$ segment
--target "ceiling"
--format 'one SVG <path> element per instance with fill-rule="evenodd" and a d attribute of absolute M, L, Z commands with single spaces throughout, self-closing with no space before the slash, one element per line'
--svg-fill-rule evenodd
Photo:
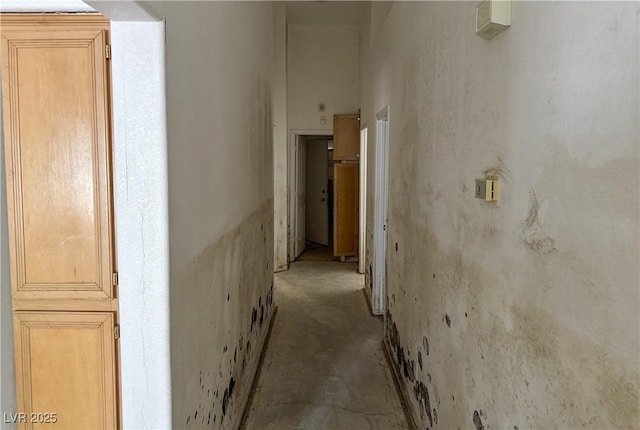
<path fill-rule="evenodd" d="M 0 0 L 0 11 L 5 12 L 94 12 L 95 10 L 81 0 Z"/>
<path fill-rule="evenodd" d="M 360 23 L 362 10 L 365 2 L 361 1 L 286 1 L 287 24 L 320 24 L 351 25 L 356 25 Z"/>

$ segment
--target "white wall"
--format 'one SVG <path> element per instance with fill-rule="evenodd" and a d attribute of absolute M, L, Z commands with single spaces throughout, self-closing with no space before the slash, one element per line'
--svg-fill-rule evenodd
<path fill-rule="evenodd" d="M 287 95 L 288 105 L 288 129 L 333 130 L 333 114 L 356 113 L 359 108 L 359 27 L 355 25 L 298 25 L 288 24 L 287 63 L 288 91 Z M 318 111 L 318 103 L 326 104 L 326 111 L 322 113 Z M 326 117 L 326 125 L 321 125 L 320 116 Z"/>
<path fill-rule="evenodd" d="M 273 258 L 273 123 L 271 98 L 273 43 L 273 4 L 266 2 L 161 2 L 149 4 L 151 10 L 166 19 L 166 59 L 169 196 L 170 279 L 172 428 L 236 428 L 248 395 L 272 313 Z"/>
<path fill-rule="evenodd" d="M 112 83 L 114 174 L 118 270 L 119 276 L 121 338 L 120 342 L 123 427 L 133 429 L 167 428 L 171 425 L 171 393 L 169 332 L 169 257 L 167 175 L 167 154 L 165 84 L 164 22 L 112 22 L 111 29 L 112 57 Z"/>
<path fill-rule="evenodd" d="M 640 307 L 638 286 L 639 236 L 639 7 L 637 3 L 512 2 L 512 27 L 489 42 L 474 35 L 475 2 L 396 2 L 362 61 L 371 77 L 363 91 L 373 95 L 363 99 L 362 119 L 372 125 L 377 111 L 390 104 L 390 166 L 388 276 L 390 310 L 386 317 L 386 333 L 420 427 L 465 428 L 638 428 Z M 500 177 L 501 199 L 495 205 L 474 198 L 474 179 L 493 173 Z M 374 144 L 369 144 L 370 187 L 373 179 Z M 370 127 L 370 142 L 375 142 L 375 128 Z"/>
<path fill-rule="evenodd" d="M 288 161 L 287 154 L 288 129 L 287 124 L 287 25 L 286 10 L 284 2 L 273 2 L 274 34 L 273 79 L 272 95 L 273 99 L 274 145 L 274 255 L 274 267 L 276 272 L 288 269 L 288 245 L 287 238 L 288 224 L 287 220 L 288 202 L 287 192 L 288 176 L 287 165 Z"/>

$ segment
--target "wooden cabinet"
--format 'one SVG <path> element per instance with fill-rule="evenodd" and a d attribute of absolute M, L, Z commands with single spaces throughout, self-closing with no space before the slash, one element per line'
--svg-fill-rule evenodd
<path fill-rule="evenodd" d="M 355 163 L 335 163 L 334 169 L 334 256 L 344 257 L 357 255 L 359 231 L 359 165 Z"/>
<path fill-rule="evenodd" d="M 118 426 L 116 354 L 117 278 L 115 268 L 111 173 L 108 20 L 100 15 L 31 15 L 1 14 L 0 55 L 2 63 L 3 126 L 5 151 L 12 293 L 15 340 L 18 413 L 56 413 L 57 424 L 21 423 L 22 428 L 38 427 L 112 429 Z"/>
<path fill-rule="evenodd" d="M 359 159 L 360 139 L 360 120 L 358 114 L 339 114 L 334 116 L 334 148 L 333 159 L 337 161 L 356 161 Z"/>
<path fill-rule="evenodd" d="M 333 239 L 334 247 L 334 256 L 344 257 L 357 255 L 359 230 L 359 165 L 358 167 L 360 144 L 360 119 L 358 114 L 340 114 L 334 116 L 334 146 L 333 157 L 336 162 L 334 166 L 334 235 Z"/>
<path fill-rule="evenodd" d="M 16 358 L 16 380 L 19 411 L 27 414 L 27 422 L 23 424 L 26 429 L 38 428 L 83 429 L 116 429 L 116 376 L 114 334 L 114 313 L 56 312 L 14 312 L 14 323 Z M 46 420 L 50 423 L 38 422 Z"/>

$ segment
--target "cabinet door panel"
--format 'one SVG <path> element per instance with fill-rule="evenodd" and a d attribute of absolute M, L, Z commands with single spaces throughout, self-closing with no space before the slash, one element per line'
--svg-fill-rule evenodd
<path fill-rule="evenodd" d="M 357 251 L 359 232 L 359 219 L 358 215 L 359 197 L 359 165 L 355 163 L 336 163 L 334 166 L 334 256 L 353 256 L 357 255 Z"/>
<path fill-rule="evenodd" d="M 14 312 L 16 359 L 16 376 L 18 411 L 27 413 L 27 422 L 21 425 L 22 429 L 60 428 L 69 429 L 112 429 L 117 427 L 116 404 L 114 318 L 113 313 L 55 312 Z M 46 423 L 30 422 L 33 414 L 55 414 L 55 422 Z"/>
<path fill-rule="evenodd" d="M 334 151 L 333 156 L 335 161 L 355 161 L 359 159 L 360 137 L 360 126 L 359 115 L 355 114 L 341 114 L 339 115 L 334 115 Z"/>
<path fill-rule="evenodd" d="M 11 235 L 14 299 L 111 299 L 112 250 L 111 229 L 107 89 L 105 54 L 105 32 L 99 29 L 31 31 L 5 28 L 2 33 L 2 53 L 5 138 Z"/>

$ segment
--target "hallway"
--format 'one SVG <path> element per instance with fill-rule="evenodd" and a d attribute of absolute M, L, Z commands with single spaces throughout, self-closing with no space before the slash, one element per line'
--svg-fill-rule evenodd
<path fill-rule="evenodd" d="M 329 262 L 298 262 L 291 265 L 290 271 L 275 274 L 275 293 L 279 306 L 254 396 L 248 411 L 245 429 L 404 429 L 408 428 L 398 395 L 382 349 L 382 321 L 370 315 L 362 291 L 362 276 L 356 273 L 355 265 Z"/>

